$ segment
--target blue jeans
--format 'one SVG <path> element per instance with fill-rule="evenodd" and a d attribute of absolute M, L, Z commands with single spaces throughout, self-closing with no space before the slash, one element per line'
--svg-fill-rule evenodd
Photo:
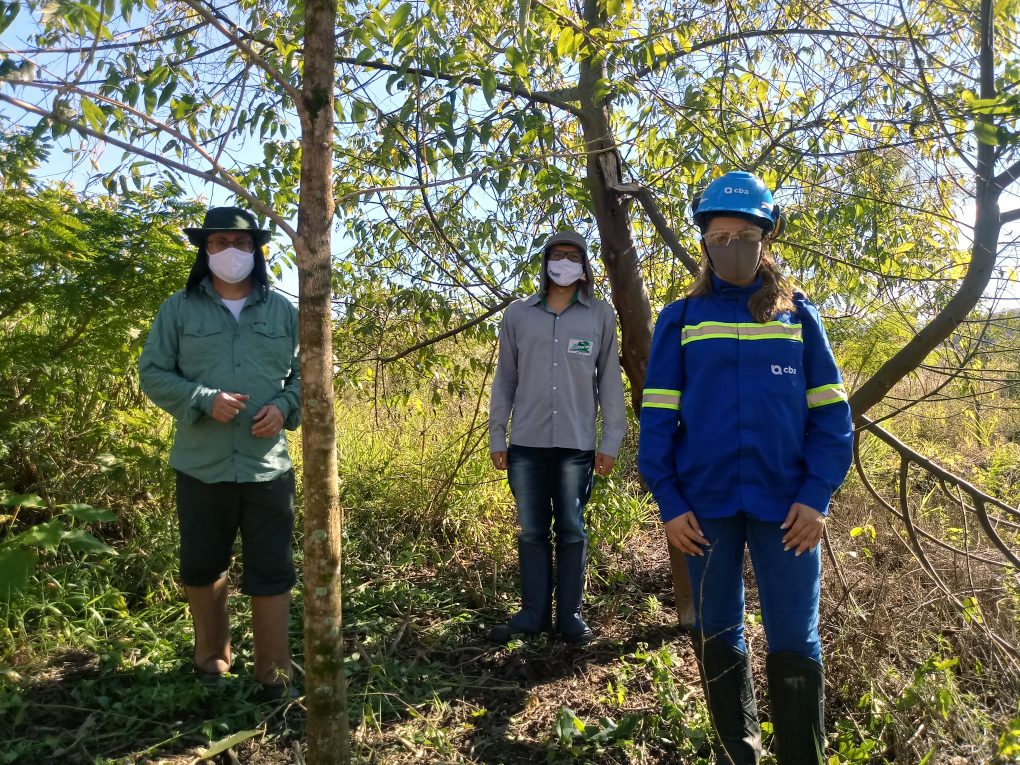
<path fill-rule="evenodd" d="M 562 448 L 543 448 L 512 445 L 508 446 L 508 483 L 515 499 L 520 529 L 518 536 L 520 543 L 548 545 L 550 541 L 550 526 L 555 532 L 557 546 L 586 541 L 583 513 L 591 494 L 594 463 L 594 451 Z"/>
<path fill-rule="evenodd" d="M 821 664 L 821 649 L 818 630 L 821 560 L 820 543 L 815 549 L 796 556 L 794 550 L 783 551 L 781 523 L 760 521 L 741 514 L 733 517 L 714 519 L 698 519 L 703 533 L 710 543 L 703 557 L 687 555 L 696 615 L 696 632 L 703 639 L 717 638 L 746 654 L 744 635 L 744 548 L 748 547 L 757 584 L 763 624 L 770 653 L 789 652 L 808 657 Z"/>

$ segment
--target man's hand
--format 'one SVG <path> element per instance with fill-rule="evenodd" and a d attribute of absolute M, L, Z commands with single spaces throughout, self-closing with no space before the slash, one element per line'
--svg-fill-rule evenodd
<path fill-rule="evenodd" d="M 601 476 L 607 476 L 612 472 L 615 462 L 615 458 L 601 453 L 596 453 L 594 469 L 596 473 Z"/>
<path fill-rule="evenodd" d="M 812 550 L 820 541 L 824 532 L 825 524 L 825 516 L 816 510 L 806 505 L 799 503 L 794 503 L 780 528 L 787 531 L 781 540 L 785 550 L 794 549 L 797 556 L 806 551 Z"/>
<path fill-rule="evenodd" d="M 498 470 L 502 471 L 507 470 L 508 464 L 507 451 L 503 451 L 491 452 L 490 456 L 493 466 Z"/>
<path fill-rule="evenodd" d="M 247 407 L 244 402 L 249 399 L 249 395 L 233 392 L 220 391 L 214 398 L 211 409 L 211 417 L 218 422 L 226 424 L 232 422 L 239 412 Z"/>
<path fill-rule="evenodd" d="M 664 524 L 668 540 L 675 547 L 691 555 L 704 556 L 703 546 L 707 547 L 710 543 L 702 534 L 699 524 L 693 512 L 689 512 L 672 519 Z"/>
<path fill-rule="evenodd" d="M 284 423 L 284 417 L 280 409 L 275 404 L 267 404 L 261 408 L 252 419 L 253 425 L 251 432 L 254 437 L 265 438 L 273 437 L 279 434 L 283 427 Z"/>

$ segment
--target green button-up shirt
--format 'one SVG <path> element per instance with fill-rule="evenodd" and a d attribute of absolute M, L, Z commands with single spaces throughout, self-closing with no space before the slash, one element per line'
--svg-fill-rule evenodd
<path fill-rule="evenodd" d="M 152 326 L 139 361 L 140 379 L 144 394 L 176 419 L 177 428 L 170 459 L 171 467 L 207 483 L 269 481 L 292 468 L 284 432 L 266 438 L 252 436 L 252 417 L 266 404 L 277 405 L 285 419 L 285 428 L 293 430 L 300 424 L 300 378 L 297 310 L 287 299 L 271 291 L 264 299 L 257 289 L 248 296 L 237 321 L 214 290 L 208 277 L 192 295 L 179 291 L 163 303 Z M 246 406 L 229 424 L 218 423 L 210 416 L 212 403 L 219 391 L 249 394 Z"/>

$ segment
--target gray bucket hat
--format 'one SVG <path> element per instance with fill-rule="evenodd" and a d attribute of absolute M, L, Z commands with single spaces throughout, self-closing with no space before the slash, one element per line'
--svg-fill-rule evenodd
<path fill-rule="evenodd" d="M 203 246 L 209 234 L 222 231 L 238 231 L 250 233 L 256 247 L 260 247 L 268 243 L 271 237 L 270 231 L 259 228 L 254 216 L 248 211 L 235 207 L 217 207 L 207 210 L 202 227 L 192 227 L 183 229 L 192 244 L 199 247 Z"/>
<path fill-rule="evenodd" d="M 547 253 L 552 247 L 558 244 L 565 244 L 574 246 L 580 249 L 587 259 L 588 253 L 588 248 L 585 239 L 576 231 L 569 229 L 565 229 L 555 233 L 548 238 L 543 249 L 543 253 Z"/>

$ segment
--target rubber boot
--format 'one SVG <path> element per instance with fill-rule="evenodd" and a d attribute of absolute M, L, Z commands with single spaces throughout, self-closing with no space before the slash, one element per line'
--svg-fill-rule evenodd
<path fill-rule="evenodd" d="M 766 664 L 770 705 L 774 730 L 774 752 L 779 765 L 823 765 L 825 744 L 824 725 L 824 672 L 822 666 L 812 659 L 795 653 L 781 652 L 768 655 Z"/>
<path fill-rule="evenodd" d="M 522 607 L 507 624 L 498 625 L 492 628 L 488 635 L 490 640 L 500 643 L 506 643 L 516 635 L 536 635 L 551 629 L 552 569 L 552 549 L 549 542 L 537 543 L 518 541 Z"/>
<path fill-rule="evenodd" d="M 557 610 L 557 629 L 564 641 L 572 643 L 586 643 L 595 639 L 594 633 L 584 621 L 581 614 L 584 586 L 587 543 L 583 541 L 557 545 L 557 584 L 556 588 Z"/>
<path fill-rule="evenodd" d="M 760 759 L 762 747 L 750 662 L 747 654 L 718 639 L 710 639 L 703 642 L 699 658 L 699 667 L 706 698 L 717 739 L 715 747 L 716 761 L 719 765 L 757 765 Z M 696 637 L 695 646 L 700 641 Z"/>
<path fill-rule="evenodd" d="M 228 608 L 228 591 L 227 578 L 223 577 L 208 585 L 200 587 L 190 586 L 185 587 L 195 630 L 195 643 L 193 657 L 193 669 L 203 678 L 216 678 L 229 670 L 231 663 L 231 651 Z"/>

